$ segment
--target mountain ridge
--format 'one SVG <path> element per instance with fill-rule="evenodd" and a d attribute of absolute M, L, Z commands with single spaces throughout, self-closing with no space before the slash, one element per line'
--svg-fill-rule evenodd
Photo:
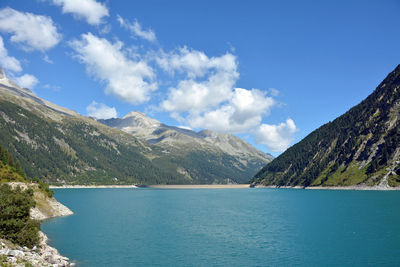
<path fill-rule="evenodd" d="M 219 148 L 211 145 L 205 146 L 191 147 L 182 142 L 182 147 L 164 147 L 155 144 L 156 140 L 152 143 L 120 130 L 105 125 L 92 118 L 83 116 L 73 111 L 39 98 L 35 94 L 12 83 L 4 74 L 0 82 L 0 144 L 8 148 L 23 165 L 28 175 L 32 177 L 38 177 L 52 184 L 173 184 L 244 183 L 262 167 L 267 159 L 254 156 L 245 158 L 226 153 Z M 165 130 L 176 135 L 182 136 L 189 140 L 186 130 L 170 126 L 164 126 Z M 132 119 L 132 115 L 139 116 L 147 120 L 143 115 L 136 112 L 129 115 L 126 119 Z"/>
<path fill-rule="evenodd" d="M 231 134 L 222 133 L 218 133 L 205 129 L 198 132 L 174 126 L 167 125 L 147 116 L 140 112 L 133 111 L 120 118 L 116 118 L 98 121 L 108 126 L 116 128 L 128 133 L 145 141 L 165 148 L 174 149 L 174 146 L 178 146 L 185 142 L 185 145 L 202 146 L 215 146 L 225 153 L 232 155 L 251 155 L 265 161 L 272 160 L 272 156 L 258 150 L 243 140 Z"/>
<path fill-rule="evenodd" d="M 383 188 L 395 187 L 400 185 L 400 75 L 400 65 L 398 65 L 379 85 L 367 98 L 333 121 L 323 125 L 315 130 L 302 140 L 288 149 L 258 172 L 251 181 L 255 184 L 282 186 L 375 186 Z"/>

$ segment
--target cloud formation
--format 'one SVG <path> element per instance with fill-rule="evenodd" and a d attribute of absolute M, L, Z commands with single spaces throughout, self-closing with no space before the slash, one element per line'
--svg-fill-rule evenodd
<path fill-rule="evenodd" d="M 8 53 L 7 49 L 4 47 L 4 43 L 2 38 L 0 35 L 0 66 L 7 70 L 18 72 L 22 71 L 22 68 L 20 62 L 14 57 L 9 56 Z"/>
<path fill-rule="evenodd" d="M 152 68 L 144 60 L 132 60 L 123 49 L 123 43 L 118 41 L 113 44 L 106 39 L 97 37 L 91 33 L 81 34 L 81 39 L 69 43 L 76 53 L 75 55 L 82 63 L 86 65 L 86 69 L 88 73 L 97 79 L 107 84 L 106 93 L 114 95 L 123 101 L 133 104 L 139 104 L 149 100 L 151 92 L 157 89 L 157 83 L 153 82 L 155 74 Z"/>
<path fill-rule="evenodd" d="M 24 88 L 32 89 L 39 83 L 38 79 L 34 76 L 30 74 L 25 74 L 19 77 L 14 78 L 16 83 L 21 87 Z"/>
<path fill-rule="evenodd" d="M 277 125 L 261 124 L 258 128 L 255 133 L 255 141 L 259 144 L 263 144 L 267 146 L 267 148 L 274 152 L 281 152 L 287 149 L 293 141 L 293 136 L 297 129 L 296 125 L 292 119 L 288 118 L 286 121 L 281 123 Z"/>
<path fill-rule="evenodd" d="M 27 51 L 38 50 L 43 52 L 57 45 L 61 41 L 61 36 L 57 31 L 57 29 L 50 17 L 41 15 L 37 15 L 26 12 L 20 12 L 8 7 L 0 10 L 0 31 L 11 34 L 10 41 L 20 45 L 22 49 Z"/>
<path fill-rule="evenodd" d="M 220 107 L 214 110 L 208 111 L 201 113 L 189 115 L 187 121 L 190 126 L 196 128 L 205 128 L 220 132 L 239 133 L 250 131 L 261 123 L 263 115 L 268 115 L 271 109 L 276 103 L 274 99 L 263 92 L 257 89 L 248 90 L 240 88 L 235 88 L 233 93 L 230 99 Z"/>
<path fill-rule="evenodd" d="M 163 70 L 173 75 L 176 73 L 181 74 L 185 77 L 179 81 L 176 87 L 171 87 L 166 100 L 161 103 L 161 107 L 166 111 L 174 113 L 180 112 L 199 113 L 217 106 L 222 102 L 228 100 L 232 94 L 232 89 L 238 77 L 236 56 L 228 53 L 219 57 L 208 57 L 204 52 L 193 50 L 184 47 L 169 53 L 162 52 L 157 56 L 156 61 Z"/>
<path fill-rule="evenodd" d="M 98 2 L 94 0 L 52 0 L 53 4 L 57 5 L 62 7 L 62 13 L 71 13 L 76 18 L 81 19 L 85 19 L 89 24 L 94 25 L 98 25 L 103 22 L 103 18 L 109 16 L 109 12 L 106 6 L 102 3 Z"/>
<path fill-rule="evenodd" d="M 87 115 L 99 119 L 105 119 L 116 118 L 117 116 L 117 112 L 115 108 L 116 107 L 110 107 L 102 103 L 97 103 L 96 101 L 92 101 L 92 103 L 86 107 Z"/>
<path fill-rule="evenodd" d="M 6 70 L 11 72 L 11 76 L 10 77 L 15 80 L 15 81 L 20 87 L 32 89 L 39 82 L 37 78 L 34 76 L 30 74 L 25 74 L 21 76 L 17 77 L 15 77 L 15 73 L 18 73 L 23 71 L 20 61 L 14 57 L 8 55 L 8 50 L 4 47 L 4 43 L 2 38 L 0 35 L 0 67 L 4 68 Z"/>
<path fill-rule="evenodd" d="M 235 133 L 247 133 L 255 136 L 256 143 L 266 145 L 271 151 L 280 152 L 286 149 L 290 144 L 297 129 L 293 121 L 289 118 L 286 122 L 276 125 L 262 124 L 263 117 L 269 115 L 271 108 L 278 104 L 274 98 L 280 93 L 275 89 L 264 91 L 254 89 L 234 88 L 239 77 L 237 59 L 233 54 L 227 53 L 218 57 L 208 57 L 204 52 L 190 49 L 184 47 L 168 53 L 160 51 L 155 58 L 158 65 L 177 80 L 176 85 L 169 88 L 167 98 L 160 103 L 161 109 L 170 113 L 171 117 L 195 129 L 210 129 L 218 132 Z"/>
<path fill-rule="evenodd" d="M 144 39 L 148 41 L 152 42 L 156 41 L 156 36 L 153 30 L 149 29 L 150 30 L 143 30 L 142 27 L 138 21 L 136 20 L 132 23 L 127 20 L 123 19 L 120 15 L 117 15 L 117 21 L 120 23 L 121 27 L 122 27 L 130 31 L 133 36 L 136 36 Z"/>

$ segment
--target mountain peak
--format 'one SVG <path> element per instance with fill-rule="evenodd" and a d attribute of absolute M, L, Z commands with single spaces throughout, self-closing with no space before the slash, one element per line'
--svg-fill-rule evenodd
<path fill-rule="evenodd" d="M 130 117 L 147 117 L 146 115 L 140 112 L 136 111 L 132 111 L 130 112 L 124 116 L 123 115 L 122 119 L 126 119 Z"/>

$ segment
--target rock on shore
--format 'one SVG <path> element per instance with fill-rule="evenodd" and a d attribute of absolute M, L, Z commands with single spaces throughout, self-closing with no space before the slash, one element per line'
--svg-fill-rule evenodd
<path fill-rule="evenodd" d="M 47 236 L 40 232 L 41 241 L 39 246 L 31 249 L 24 247 L 17 246 L 6 240 L 0 239 L 0 265 L 7 263 L 7 264 L 12 266 L 23 267 L 28 266 L 43 267 L 41 266 L 61 267 L 74 266 L 76 263 L 71 263 L 67 257 L 61 256 L 55 248 L 51 247 L 47 244 Z"/>

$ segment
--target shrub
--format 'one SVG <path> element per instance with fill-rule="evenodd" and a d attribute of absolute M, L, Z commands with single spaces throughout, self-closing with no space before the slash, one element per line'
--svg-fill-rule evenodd
<path fill-rule="evenodd" d="M 30 209 L 35 206 L 35 202 L 33 198 L 33 190 L 29 189 L 24 191 L 19 187 L 14 190 L 7 184 L 0 185 L 0 237 L 11 241 L 21 246 L 26 246 L 31 248 L 39 243 L 39 237 L 40 223 L 37 221 L 30 218 Z"/>

